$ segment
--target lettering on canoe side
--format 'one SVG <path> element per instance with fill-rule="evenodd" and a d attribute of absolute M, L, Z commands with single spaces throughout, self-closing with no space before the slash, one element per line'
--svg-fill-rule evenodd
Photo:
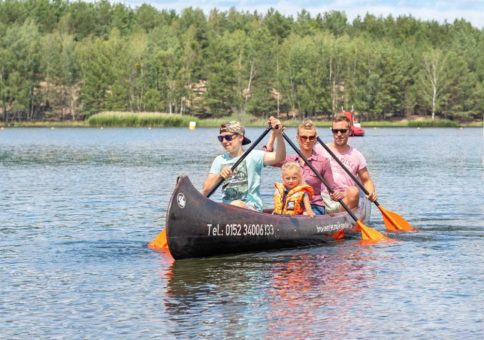
<path fill-rule="evenodd" d="M 231 224 L 207 224 L 207 236 L 227 236 L 231 237 L 252 236 L 270 236 L 275 235 L 275 230 L 273 224 L 240 224 L 235 223 Z"/>
<path fill-rule="evenodd" d="M 344 229 L 350 226 L 348 223 L 344 222 L 343 223 L 339 222 L 337 223 L 326 225 L 316 225 L 316 232 L 319 233 L 329 233 L 341 230 L 342 229 Z"/>
<path fill-rule="evenodd" d="M 276 229 L 273 224 L 244 224 L 231 223 L 227 224 L 207 224 L 207 236 L 216 237 L 224 236 L 229 237 L 256 236 L 272 236 L 276 234 Z M 338 222 L 333 224 L 323 225 L 315 225 L 316 233 L 325 234 L 332 233 L 340 230 L 349 228 L 350 224 L 346 222 Z"/>

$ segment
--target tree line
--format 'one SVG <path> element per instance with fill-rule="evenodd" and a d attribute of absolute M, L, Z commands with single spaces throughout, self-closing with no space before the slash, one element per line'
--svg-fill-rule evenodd
<path fill-rule="evenodd" d="M 331 11 L 313 15 L 302 9 L 296 16 L 285 16 L 272 8 L 265 13 L 235 10 L 221 11 L 214 9 L 207 14 L 196 8 L 186 8 L 179 13 L 173 10 L 159 10 L 147 3 L 135 8 L 105 0 L 94 2 L 58 0 L 0 0 L 0 119 L 7 121 L 13 119 L 33 120 L 54 117 L 65 119 L 82 119 L 100 111 L 164 112 L 217 118 L 237 114 L 249 114 L 259 117 L 288 112 L 299 118 L 352 109 L 365 113 L 365 119 L 383 119 L 417 114 L 450 119 L 467 120 L 482 117 L 484 100 L 484 29 L 479 29 L 462 19 L 449 23 L 417 20 L 411 16 L 384 17 L 367 14 L 350 22 L 343 11 Z"/>

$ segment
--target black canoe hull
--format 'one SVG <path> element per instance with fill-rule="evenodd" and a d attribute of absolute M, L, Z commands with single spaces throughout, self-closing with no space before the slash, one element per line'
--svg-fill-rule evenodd
<path fill-rule="evenodd" d="M 166 217 L 166 222 L 168 245 L 172 256 L 176 259 L 203 257 L 222 254 L 296 247 L 322 244 L 335 241 L 337 233 L 344 231 L 345 235 L 355 235 L 354 222 L 346 212 L 309 218 L 304 216 L 285 216 L 263 213 L 215 202 L 207 198 L 195 189 L 188 177 L 183 176 L 179 178 L 170 202 Z M 365 203 L 355 213 L 358 218 L 364 222 L 369 216 L 369 204 L 364 200 L 360 200 Z"/>

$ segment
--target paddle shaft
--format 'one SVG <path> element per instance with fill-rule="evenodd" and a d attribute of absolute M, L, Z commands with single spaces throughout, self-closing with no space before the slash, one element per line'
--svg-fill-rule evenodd
<path fill-rule="evenodd" d="M 257 145 L 267 134 L 272 128 L 270 125 L 261 135 L 257 140 L 252 143 L 252 144 L 245 152 L 234 164 L 231 168 L 232 171 L 236 169 L 237 167 L 248 155 Z M 210 197 L 218 188 L 223 182 L 225 180 L 222 178 L 210 191 L 207 195 L 206 197 Z"/>
<path fill-rule="evenodd" d="M 336 161 L 341 167 L 352 179 L 362 190 L 366 195 L 370 195 L 368 191 L 363 185 L 351 172 L 340 160 L 334 153 L 318 136 L 317 140 L 323 147 Z M 372 202 L 377 206 L 381 205 L 376 200 Z"/>
<path fill-rule="evenodd" d="M 315 174 L 322 182 L 330 193 L 333 193 L 334 191 L 330 186 L 328 183 L 322 176 L 307 159 L 302 153 L 296 145 L 289 139 L 285 133 L 283 133 L 283 137 L 311 169 Z M 344 203 L 342 199 L 338 200 L 338 201 L 349 214 L 353 219 L 356 223 L 358 220 L 349 207 Z"/>

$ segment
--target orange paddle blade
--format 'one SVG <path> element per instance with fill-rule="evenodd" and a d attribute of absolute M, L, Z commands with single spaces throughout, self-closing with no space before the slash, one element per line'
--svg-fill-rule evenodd
<path fill-rule="evenodd" d="M 345 233 L 344 230 L 340 230 L 336 232 L 332 234 L 331 233 L 331 237 L 336 240 L 340 240 L 344 238 L 345 237 Z"/>
<path fill-rule="evenodd" d="M 416 231 L 416 229 L 411 225 L 402 217 L 399 215 L 395 213 L 385 209 L 380 205 L 378 205 L 378 207 L 382 214 L 384 223 L 388 231 L 393 231 L 391 232 L 400 231 Z"/>
<path fill-rule="evenodd" d="M 357 223 L 358 229 L 361 233 L 362 240 L 367 240 L 375 242 L 383 241 L 388 240 L 388 238 L 378 231 L 370 227 L 366 226 L 360 221 L 358 219 Z"/>
<path fill-rule="evenodd" d="M 162 251 L 163 249 L 168 247 L 166 232 L 166 228 L 164 228 L 157 236 L 157 237 L 150 242 L 149 241 L 148 247 L 153 250 Z"/>

